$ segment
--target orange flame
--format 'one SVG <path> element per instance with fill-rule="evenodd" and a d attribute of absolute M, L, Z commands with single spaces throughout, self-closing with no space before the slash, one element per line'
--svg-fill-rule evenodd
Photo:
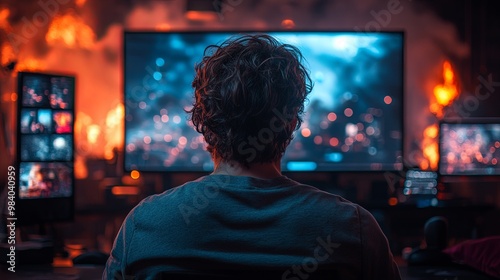
<path fill-rule="evenodd" d="M 15 50 L 11 44 L 5 41 L 1 46 L 0 51 L 0 65 L 6 65 L 12 62 L 16 62 L 15 67 L 15 71 L 35 71 L 44 70 L 44 64 L 40 61 L 36 59 L 32 58 L 24 58 L 20 59 L 19 50 Z M 8 21 L 8 18 L 10 14 L 10 10 L 6 8 L 0 9 L 0 29 L 3 29 L 7 31 L 7 34 L 12 32 L 12 27 Z"/>
<path fill-rule="evenodd" d="M 88 126 L 92 124 L 92 119 L 86 114 L 80 111 L 77 114 L 75 122 L 75 127 L 74 132 L 75 130 L 75 138 L 78 139 L 85 139 L 87 143 L 90 142 L 89 136 L 87 135 L 88 130 Z"/>
<path fill-rule="evenodd" d="M 124 106 L 121 102 L 113 109 L 108 112 L 106 119 L 105 141 L 104 152 L 104 157 L 107 159 L 112 159 L 114 155 L 114 150 L 122 145 L 123 141 L 123 122 L 125 114 L 124 113 Z"/>
<path fill-rule="evenodd" d="M 443 109 L 448 106 L 458 97 L 459 93 L 454 71 L 449 61 L 444 61 L 443 66 L 443 83 L 435 86 L 433 90 L 435 101 L 430 104 L 429 109 L 439 120 L 443 117 Z M 420 163 L 420 168 L 424 170 L 430 169 L 433 170 L 437 170 L 439 158 L 438 141 L 438 134 L 439 132 L 437 124 L 432 124 L 426 128 L 423 133 L 422 150 L 424 158 Z"/>
<path fill-rule="evenodd" d="M 8 21 L 8 18 L 10 14 L 10 10 L 6 8 L 2 8 L 4 9 L 0 9 L 0 29 L 10 29 L 10 25 Z"/>
<path fill-rule="evenodd" d="M 82 156 L 76 156 L 75 159 L 74 168 L 75 166 L 75 172 L 74 174 L 76 179 L 82 179 L 87 178 L 88 174 L 88 171 L 85 160 L 84 159 Z"/>
<path fill-rule="evenodd" d="M 88 49 L 94 45 L 95 39 L 95 34 L 92 29 L 83 21 L 83 19 L 71 13 L 68 14 L 54 18 L 45 37 L 48 44 L 53 46 L 62 44 L 68 47 L 79 47 Z"/>
<path fill-rule="evenodd" d="M 45 69 L 44 64 L 40 61 L 36 59 L 28 58 L 29 59 L 24 59 L 18 62 L 15 69 L 18 71 L 38 71 L 43 70 Z"/>
<path fill-rule="evenodd" d="M 14 50 L 11 45 L 7 43 L 3 43 L 0 51 L 1 57 L 0 61 L 1 65 L 5 65 L 11 62 L 16 60 L 16 56 Z"/>
<path fill-rule="evenodd" d="M 429 138 L 433 139 L 437 138 L 439 131 L 438 126 L 434 124 L 428 127 L 424 130 L 424 134 L 425 138 Z"/>
<path fill-rule="evenodd" d="M 90 116 L 82 112 L 78 112 L 75 124 L 75 137 L 81 141 L 81 146 L 91 149 L 95 154 L 96 150 L 92 148 L 99 146 L 103 147 L 103 151 L 99 151 L 98 153 L 104 153 L 97 156 L 104 156 L 105 159 L 112 159 L 114 156 L 114 150 L 120 147 L 123 141 L 123 129 L 124 109 L 124 105 L 121 103 L 108 112 L 104 123 L 95 123 Z"/>
<path fill-rule="evenodd" d="M 79 7 L 83 7 L 85 5 L 86 1 L 87 0 L 75 0 L 75 4 Z"/>
<path fill-rule="evenodd" d="M 439 129 L 437 124 L 432 124 L 425 129 L 423 133 L 424 137 L 422 143 L 423 150 L 422 148 L 423 154 L 425 159 L 420 162 L 420 168 L 423 170 L 431 169 L 432 170 L 437 170 L 438 163 L 439 159 L 438 142 L 437 138 L 438 138 Z"/>
<path fill-rule="evenodd" d="M 101 132 L 100 126 L 96 124 L 92 124 L 87 127 L 87 141 L 91 144 L 96 144 L 99 136 Z"/>
<path fill-rule="evenodd" d="M 453 100 L 457 98 L 459 94 L 458 88 L 453 70 L 451 65 L 449 61 L 445 61 L 443 64 L 443 77 L 444 83 L 436 85 L 433 91 L 435 99 L 435 102 L 430 104 L 430 111 L 438 117 L 443 117 L 443 108 L 451 104 Z"/>

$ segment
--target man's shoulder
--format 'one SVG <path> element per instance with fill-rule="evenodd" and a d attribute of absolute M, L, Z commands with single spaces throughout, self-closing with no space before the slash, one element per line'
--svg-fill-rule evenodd
<path fill-rule="evenodd" d="M 295 187 L 303 194 L 312 196 L 323 200 L 328 203 L 334 203 L 338 205 L 349 207 L 359 207 L 359 205 L 347 199 L 340 195 L 325 191 L 317 187 L 312 185 L 295 182 L 296 183 Z"/>
<path fill-rule="evenodd" d="M 303 206 L 309 206 L 319 211 L 330 212 L 330 210 L 335 211 L 344 211 L 345 214 L 349 213 L 351 217 L 360 215 L 365 216 L 368 212 L 357 204 L 350 201 L 339 195 L 328 192 L 311 185 L 298 182 L 284 176 L 275 182 L 279 183 L 274 188 L 264 188 L 260 190 L 273 191 L 280 194 L 274 195 L 267 193 L 262 195 L 270 195 L 277 199 L 285 199 L 290 203 L 300 200 Z M 192 203 L 193 198 L 197 197 L 210 198 L 216 195 L 223 189 L 229 192 L 240 192 L 239 186 L 233 181 L 223 176 L 204 176 L 194 180 L 190 181 L 157 194 L 151 195 L 143 199 L 136 207 L 142 210 L 151 210 L 160 207 L 167 209 L 174 207 L 178 208 L 180 205 Z M 240 195 L 247 195 L 246 191 Z"/>
<path fill-rule="evenodd" d="M 141 201 L 137 206 L 143 207 L 147 207 L 158 203 L 175 200 L 179 200 L 183 198 L 183 193 L 190 190 L 195 187 L 201 184 L 196 180 L 187 182 L 181 185 L 173 187 L 162 192 L 157 194 L 153 194 L 148 196 Z"/>

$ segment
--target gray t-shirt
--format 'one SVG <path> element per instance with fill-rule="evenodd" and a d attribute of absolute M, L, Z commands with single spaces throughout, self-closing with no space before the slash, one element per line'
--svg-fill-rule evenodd
<path fill-rule="evenodd" d="M 131 275 L 153 275 L 159 271 L 210 270 L 240 269 L 248 271 L 269 268 L 282 269 L 281 279 L 307 279 L 318 270 L 333 270 L 337 279 L 400 279 L 399 272 L 389 248 L 387 240 L 374 218 L 367 210 L 338 196 L 320 190 L 311 186 L 301 184 L 283 176 L 268 180 L 242 176 L 209 175 L 145 199 L 128 214 L 117 236 L 103 275 L 103 279 L 133 279 Z"/>

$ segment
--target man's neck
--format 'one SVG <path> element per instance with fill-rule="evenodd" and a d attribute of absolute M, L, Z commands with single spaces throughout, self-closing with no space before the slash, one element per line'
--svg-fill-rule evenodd
<path fill-rule="evenodd" d="M 271 163 L 265 163 L 251 164 L 248 168 L 237 163 L 232 162 L 232 163 L 221 161 L 216 165 L 212 174 L 224 175 L 241 176 L 246 176 L 258 178 L 263 179 L 270 179 L 282 176 L 281 171 L 280 165 L 280 161 Z"/>

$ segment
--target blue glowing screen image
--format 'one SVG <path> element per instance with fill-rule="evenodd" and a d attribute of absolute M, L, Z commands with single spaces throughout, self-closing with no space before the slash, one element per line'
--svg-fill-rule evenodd
<path fill-rule="evenodd" d="M 313 89 L 306 102 L 304 121 L 291 142 L 282 160 L 282 171 L 349 171 L 402 170 L 404 37 L 402 32 L 381 32 L 373 33 L 351 32 L 327 32 L 281 31 L 266 33 L 285 43 L 298 47 L 302 53 L 314 84 Z M 186 32 L 182 33 L 125 32 L 124 51 L 125 149 L 125 168 L 129 170 L 156 171 L 211 171 L 214 167 L 202 136 L 195 131 L 184 110 L 191 108 L 194 100 L 194 92 L 191 85 L 194 77 L 194 66 L 201 61 L 206 47 L 213 44 L 218 44 L 239 33 L 233 32 Z"/>

